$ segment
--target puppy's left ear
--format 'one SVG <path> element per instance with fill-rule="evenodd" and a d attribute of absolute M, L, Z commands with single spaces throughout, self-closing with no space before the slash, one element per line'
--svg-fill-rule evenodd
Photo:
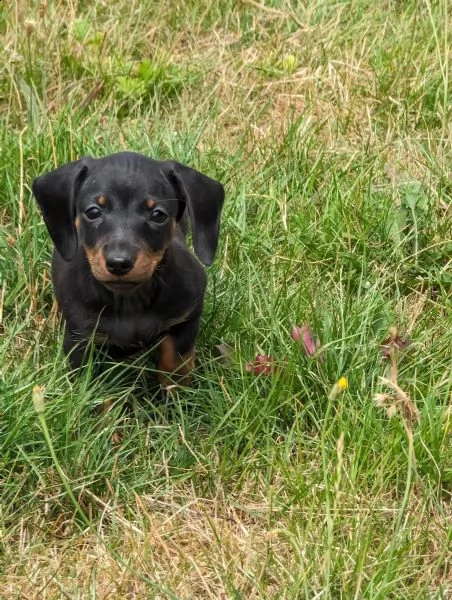
<path fill-rule="evenodd" d="M 66 164 L 35 179 L 32 184 L 32 190 L 40 208 L 47 228 L 57 250 L 66 261 L 70 261 L 75 255 L 78 243 L 75 222 L 75 199 L 79 190 L 87 176 L 89 171 L 87 163 L 90 157 L 86 157 Z"/>
<path fill-rule="evenodd" d="M 179 198 L 187 206 L 192 226 L 193 243 L 195 252 L 204 265 L 211 265 L 214 259 L 218 241 L 220 226 L 220 218 L 224 200 L 224 187 L 218 182 L 195 170 L 175 162 L 165 162 L 163 169 L 164 173 L 175 189 Z"/>

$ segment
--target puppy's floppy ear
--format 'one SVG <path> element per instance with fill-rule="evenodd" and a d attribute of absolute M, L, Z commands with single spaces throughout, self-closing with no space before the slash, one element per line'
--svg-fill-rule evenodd
<path fill-rule="evenodd" d="M 89 157 L 84 158 L 66 164 L 35 179 L 32 184 L 32 190 L 41 210 L 47 228 L 57 250 L 66 261 L 70 261 L 75 255 L 78 243 L 75 222 L 75 198 L 83 182 L 87 177 L 89 169 L 88 165 Z"/>
<path fill-rule="evenodd" d="M 212 264 L 217 246 L 220 226 L 220 218 L 224 200 L 224 188 L 219 182 L 206 176 L 199 172 L 176 162 L 171 161 L 162 164 L 164 173 L 175 189 L 178 196 L 187 207 L 191 221 L 194 249 L 201 262 L 208 266 Z"/>

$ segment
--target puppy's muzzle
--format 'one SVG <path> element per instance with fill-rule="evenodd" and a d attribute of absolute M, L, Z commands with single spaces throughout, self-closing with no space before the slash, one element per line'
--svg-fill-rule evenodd
<path fill-rule="evenodd" d="M 103 249 L 103 253 L 105 262 L 105 266 L 110 274 L 116 277 L 121 277 L 126 275 L 132 270 L 135 265 L 138 249 L 122 243 L 114 243 L 110 244 L 106 244 Z"/>
<path fill-rule="evenodd" d="M 165 250 L 153 251 L 145 246 L 137 246 L 113 240 L 106 244 L 100 243 L 92 248 L 85 246 L 86 254 L 93 276 L 106 287 L 114 291 L 131 291 L 144 282 L 149 280 L 162 259 Z"/>

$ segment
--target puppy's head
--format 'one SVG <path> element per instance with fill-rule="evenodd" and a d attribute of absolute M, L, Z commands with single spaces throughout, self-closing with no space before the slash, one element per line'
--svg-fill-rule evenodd
<path fill-rule="evenodd" d="M 87 157 L 67 164 L 35 179 L 31 187 L 41 209 L 48 230 L 57 250 L 66 261 L 72 260 L 80 243 L 84 247 L 93 275 L 107 287 L 115 291 L 130 289 L 151 278 L 175 232 L 176 226 L 187 207 L 192 225 L 194 249 L 201 261 L 208 266 L 213 262 L 218 240 L 220 217 L 224 199 L 224 190 L 220 183 L 194 170 L 174 162 L 156 161 L 135 153 L 122 153 L 99 159 Z"/>

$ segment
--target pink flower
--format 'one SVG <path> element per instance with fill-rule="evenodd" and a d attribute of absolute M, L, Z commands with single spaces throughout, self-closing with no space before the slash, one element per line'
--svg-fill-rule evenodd
<path fill-rule="evenodd" d="M 275 372 L 277 365 L 276 361 L 271 357 L 267 355 L 256 355 L 254 362 L 246 363 L 245 368 L 247 372 L 251 372 L 257 375 L 262 374 L 269 375 Z"/>
<path fill-rule="evenodd" d="M 313 357 L 317 352 L 321 346 L 320 338 L 314 337 L 313 330 L 305 323 L 300 326 L 292 325 L 291 335 L 292 339 L 296 342 L 301 342 L 303 350 L 307 356 Z"/>

